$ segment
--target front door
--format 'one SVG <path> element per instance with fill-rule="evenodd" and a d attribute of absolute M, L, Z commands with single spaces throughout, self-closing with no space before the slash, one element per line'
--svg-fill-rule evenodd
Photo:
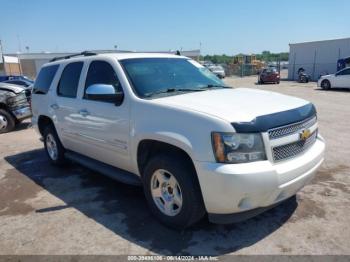
<path fill-rule="evenodd" d="M 339 87 L 346 88 L 350 88 L 350 68 L 347 68 L 340 72 L 342 73 L 341 75 L 337 75 L 337 77 L 335 77 L 339 80 L 337 81 L 339 86 Z"/>
<path fill-rule="evenodd" d="M 89 100 L 85 93 L 88 87 L 95 84 L 100 84 L 113 85 L 116 92 L 122 92 L 122 88 L 115 70 L 109 62 L 101 60 L 95 60 L 90 63 L 88 67 L 84 88 L 78 111 L 79 117 L 79 138 L 81 146 L 79 152 L 85 155 L 103 162 L 126 170 L 130 170 L 129 141 L 129 101 L 126 99 L 118 106 L 111 102 L 93 100 Z"/>

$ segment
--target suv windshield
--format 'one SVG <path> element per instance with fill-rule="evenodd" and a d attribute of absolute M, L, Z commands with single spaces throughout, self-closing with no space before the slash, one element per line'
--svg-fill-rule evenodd
<path fill-rule="evenodd" d="M 182 58 L 134 58 L 120 61 L 130 80 L 137 95 L 144 98 L 162 95 L 163 96 L 172 95 L 185 92 L 192 92 L 206 90 L 214 88 L 225 88 L 225 84 L 206 68 L 194 61 Z"/>

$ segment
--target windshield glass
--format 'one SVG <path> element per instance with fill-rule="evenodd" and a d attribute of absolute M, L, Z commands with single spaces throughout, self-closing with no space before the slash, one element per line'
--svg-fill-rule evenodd
<path fill-rule="evenodd" d="M 180 92 L 194 92 L 202 89 L 205 90 L 209 88 L 220 88 L 224 87 L 224 83 L 206 68 L 195 61 L 181 58 L 138 58 L 134 59 L 129 59 L 121 60 L 120 62 L 124 68 L 138 96 L 143 98 L 161 94 L 164 95 L 172 95 L 177 94 Z"/>

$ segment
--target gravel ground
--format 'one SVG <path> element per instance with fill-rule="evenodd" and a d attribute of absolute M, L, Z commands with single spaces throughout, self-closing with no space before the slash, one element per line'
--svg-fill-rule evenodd
<path fill-rule="evenodd" d="M 22 123 L 16 131 L 0 135 L 0 254 L 181 254 L 198 254 L 223 255 L 232 253 L 241 254 L 350 254 L 350 164 L 348 159 L 350 155 L 350 91 L 344 90 L 323 91 L 316 88 L 315 83 L 301 84 L 293 82 L 282 81 L 280 85 L 256 85 L 256 77 L 226 78 L 225 82 L 236 87 L 241 86 L 269 90 L 300 97 L 312 101 L 318 109 L 320 131 L 327 141 L 326 160 L 314 180 L 293 198 L 273 209 L 257 217 L 234 225 L 225 226 L 209 224 L 205 218 L 193 228 L 180 232 L 171 230 L 162 226 L 150 215 L 141 189 L 121 184 L 77 165 L 72 165 L 65 168 L 57 168 L 48 164 L 39 137 L 30 126 L 28 122 Z"/>

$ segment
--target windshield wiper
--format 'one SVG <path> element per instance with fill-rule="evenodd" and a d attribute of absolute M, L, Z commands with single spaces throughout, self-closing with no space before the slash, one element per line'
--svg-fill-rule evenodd
<path fill-rule="evenodd" d="M 232 88 L 231 87 L 223 85 L 219 85 L 218 83 L 218 85 L 214 84 L 209 84 L 205 86 L 203 86 L 201 87 L 202 91 L 204 89 L 219 88 L 226 88 L 224 89 L 228 88 Z"/>
<path fill-rule="evenodd" d="M 167 93 L 184 92 L 192 92 L 205 91 L 202 88 L 198 89 L 194 89 L 176 88 L 166 88 L 168 89 L 164 89 L 157 91 L 144 94 L 144 97 L 150 97 L 155 95 Z"/>

